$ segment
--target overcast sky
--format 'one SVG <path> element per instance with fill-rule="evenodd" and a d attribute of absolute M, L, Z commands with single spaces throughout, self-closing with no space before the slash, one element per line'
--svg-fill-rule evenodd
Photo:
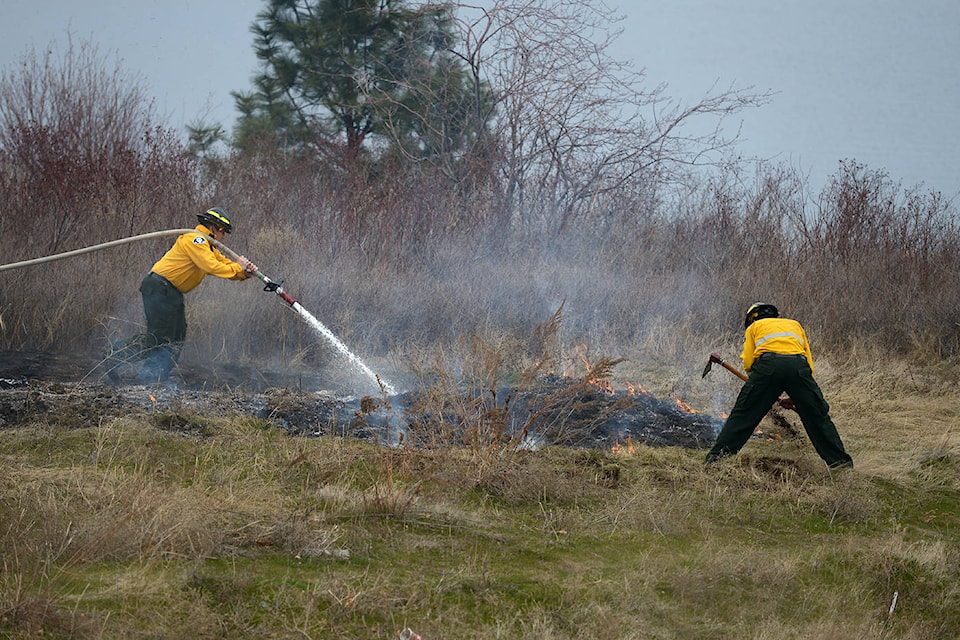
<path fill-rule="evenodd" d="M 840 159 L 855 159 L 910 186 L 921 183 L 952 197 L 960 192 L 960 70 L 957 34 L 960 30 L 960 3 L 956 0 L 810 0 L 794 3 L 765 0 L 612 0 L 607 4 L 626 14 L 625 32 L 614 53 L 644 69 L 651 83 L 666 82 L 668 94 L 686 101 L 698 99 L 714 85 L 723 89 L 731 85 L 776 92 L 770 105 L 741 114 L 744 154 L 775 158 L 803 170 L 817 186 L 836 170 Z M 8 68 L 32 46 L 41 51 L 53 42 L 63 42 L 68 32 L 97 46 L 101 54 L 117 55 L 126 69 L 140 76 L 167 123 L 178 128 L 202 120 L 232 126 L 236 117 L 230 92 L 248 90 L 256 65 L 249 28 L 265 0 L 3 0 L 0 33 L 0 64 Z"/>

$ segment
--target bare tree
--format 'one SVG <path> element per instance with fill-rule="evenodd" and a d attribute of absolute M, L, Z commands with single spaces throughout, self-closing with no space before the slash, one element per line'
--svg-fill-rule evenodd
<path fill-rule="evenodd" d="M 732 88 L 714 93 L 712 89 L 696 104 L 685 105 L 667 98 L 665 85 L 644 88 L 644 72 L 611 57 L 609 47 L 621 33 L 614 28 L 620 17 L 602 3 L 591 0 L 492 0 L 482 3 L 459 3 L 456 24 L 460 32 L 461 56 L 470 69 L 477 92 L 477 120 L 493 122 L 492 134 L 500 145 L 504 204 L 518 224 L 538 226 L 542 220 L 556 232 L 562 232 L 574 219 L 592 213 L 608 194 L 648 193 L 691 166 L 721 163 L 739 133 L 724 137 L 723 119 L 745 108 L 766 103 L 768 95 Z M 481 87 L 489 87 L 497 97 L 492 101 L 479 99 Z M 712 126 L 703 127 L 703 120 L 712 120 Z"/>
<path fill-rule="evenodd" d="M 85 42 L 75 45 L 71 36 L 62 54 L 54 45 L 41 51 L 31 50 L 14 66 L 0 71 L 0 163 L 5 214 L 26 213 L 33 225 L 41 225 L 45 233 L 29 236 L 42 245 L 29 253 L 56 252 L 97 225 L 116 231 L 131 233 L 143 222 L 136 214 L 147 215 L 150 203 L 171 201 L 159 192 L 178 190 L 191 191 L 192 170 L 176 134 L 159 126 L 153 107 L 136 77 L 123 70 L 118 60 L 112 67 L 93 44 Z"/>

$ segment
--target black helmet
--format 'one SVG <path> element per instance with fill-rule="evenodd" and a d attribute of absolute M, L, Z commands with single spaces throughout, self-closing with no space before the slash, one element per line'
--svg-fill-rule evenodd
<path fill-rule="evenodd" d="M 758 302 L 751 305 L 746 312 L 744 329 L 748 328 L 752 323 L 759 319 L 766 318 L 774 318 L 779 317 L 779 311 L 774 305 L 766 303 Z"/>
<path fill-rule="evenodd" d="M 208 226 L 212 225 L 221 228 L 228 233 L 232 233 L 232 223 L 223 208 L 215 207 L 197 215 L 200 223 Z"/>

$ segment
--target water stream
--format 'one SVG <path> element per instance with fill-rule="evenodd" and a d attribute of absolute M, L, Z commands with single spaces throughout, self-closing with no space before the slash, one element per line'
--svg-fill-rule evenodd
<path fill-rule="evenodd" d="M 391 396 L 396 395 L 398 391 L 389 383 L 378 376 L 356 355 L 329 329 L 296 301 L 291 306 L 316 332 L 325 338 L 353 365 L 367 376 L 373 382 L 377 389 L 382 388 L 384 393 Z"/>

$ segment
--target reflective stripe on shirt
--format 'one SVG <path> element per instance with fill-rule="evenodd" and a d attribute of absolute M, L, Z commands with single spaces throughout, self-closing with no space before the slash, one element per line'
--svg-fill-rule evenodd
<path fill-rule="evenodd" d="M 780 332 L 778 333 L 774 333 L 768 334 L 759 339 L 755 342 L 755 346 L 758 347 L 771 339 L 791 337 L 796 339 L 802 347 L 804 345 L 804 341 L 800 336 L 792 332 Z"/>

